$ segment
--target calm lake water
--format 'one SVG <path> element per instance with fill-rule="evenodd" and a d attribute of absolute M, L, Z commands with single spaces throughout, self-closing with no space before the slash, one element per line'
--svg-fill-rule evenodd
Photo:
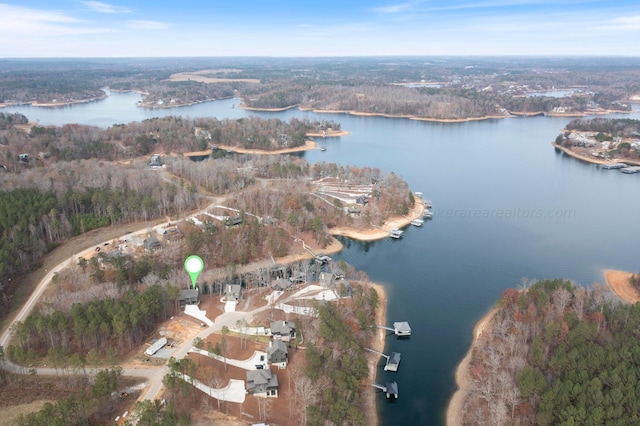
<path fill-rule="evenodd" d="M 113 93 L 106 101 L 60 108 L 17 107 L 0 109 L 6 112 L 20 112 L 42 124 L 82 123 L 105 127 L 158 116 L 172 115 L 238 118 L 250 115 L 281 118 L 306 117 L 339 121 L 350 136 L 319 140 L 328 150 L 299 154 L 311 162 L 327 161 L 350 165 L 375 167 L 401 175 L 415 191 L 420 191 L 434 202 L 434 218 L 421 228 L 407 227 L 404 239 L 364 243 L 344 239 L 345 249 L 334 258 L 343 260 L 368 273 L 373 281 L 384 283 L 388 293 L 388 322 L 409 321 L 414 336 L 403 341 L 389 335 L 385 352 L 401 352 L 402 362 L 398 373 L 384 372 L 380 366 L 377 382 L 398 381 L 399 401 L 389 404 L 381 393 L 378 397 L 382 424 L 443 425 L 447 403 L 455 390 L 454 369 L 469 348 L 475 323 L 489 310 L 505 288 L 521 286 L 522 279 L 568 278 L 583 286 L 603 281 L 603 268 L 639 271 L 638 223 L 640 175 L 626 175 L 617 171 L 601 169 L 555 152 L 550 143 L 570 119 L 545 117 L 533 117 L 446 124 L 397 119 L 303 112 L 294 110 L 277 113 L 256 113 L 233 107 L 240 101 L 232 99 L 173 109 L 145 110 L 134 107 L 140 96 L 133 93 Z M 623 117 L 638 118 L 637 113 Z"/>

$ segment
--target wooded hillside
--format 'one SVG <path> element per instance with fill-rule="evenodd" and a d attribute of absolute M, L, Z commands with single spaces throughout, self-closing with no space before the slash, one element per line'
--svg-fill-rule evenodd
<path fill-rule="evenodd" d="M 640 371 L 637 367 L 640 361 L 640 345 L 637 334 L 640 324 L 640 306 L 624 304 L 607 288 L 598 286 L 592 288 L 578 287 L 567 281 L 558 279 L 537 282 L 524 291 L 509 289 L 504 292 L 489 330 L 483 334 L 474 349 L 470 369 L 474 385 L 465 405 L 465 421 L 472 424 L 512 425 L 634 424 L 640 422 Z"/>

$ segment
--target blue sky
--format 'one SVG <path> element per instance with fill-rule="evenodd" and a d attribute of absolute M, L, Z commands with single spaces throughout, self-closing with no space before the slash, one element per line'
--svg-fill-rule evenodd
<path fill-rule="evenodd" d="M 601 55 L 640 56 L 640 1 L 562 0 L 384 0 L 355 1 L 225 0 L 141 1 L 38 0 L 0 1 L 0 57 L 108 57 L 225 56 L 361 56 L 384 55 Z"/>

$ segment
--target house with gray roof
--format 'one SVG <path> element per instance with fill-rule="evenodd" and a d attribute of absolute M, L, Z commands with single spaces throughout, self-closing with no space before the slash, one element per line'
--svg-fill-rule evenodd
<path fill-rule="evenodd" d="M 236 301 L 240 300 L 241 296 L 241 285 L 239 284 L 227 284 L 225 288 L 225 297 L 226 301 Z"/>
<path fill-rule="evenodd" d="M 180 297 L 179 302 L 181 306 L 187 305 L 198 304 L 199 302 L 199 292 L 197 288 L 192 289 L 184 289 L 180 290 Z"/>
<path fill-rule="evenodd" d="M 287 346 L 283 341 L 279 340 L 270 340 L 267 349 L 267 359 L 269 363 L 276 365 L 280 368 L 285 368 L 288 362 L 288 350 Z"/>
<path fill-rule="evenodd" d="M 293 322 L 281 320 L 279 321 L 272 321 L 270 327 L 272 336 L 276 339 L 286 342 L 296 338 L 295 325 Z"/>
<path fill-rule="evenodd" d="M 252 394 L 256 396 L 269 397 L 278 397 L 278 382 L 277 375 L 273 374 L 269 369 L 258 369 L 256 370 L 248 370 L 246 373 L 246 390 L 248 394 Z"/>
<path fill-rule="evenodd" d="M 145 239 L 143 244 L 145 249 L 151 251 L 155 251 L 159 249 L 161 245 L 160 241 L 159 241 L 155 235 L 152 235 Z"/>

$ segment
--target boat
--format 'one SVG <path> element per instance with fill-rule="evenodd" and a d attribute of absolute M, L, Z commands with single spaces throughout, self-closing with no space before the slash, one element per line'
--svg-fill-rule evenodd
<path fill-rule="evenodd" d="M 411 221 L 411 224 L 417 227 L 420 227 L 424 224 L 424 220 L 420 219 L 415 219 Z"/>
<path fill-rule="evenodd" d="M 427 208 L 431 208 L 433 205 L 431 201 L 427 199 L 423 199 L 423 203 Z"/>
<path fill-rule="evenodd" d="M 320 151 L 326 151 L 326 147 L 320 147 Z"/>
<path fill-rule="evenodd" d="M 390 237 L 395 239 L 399 239 L 403 237 L 404 231 L 401 230 L 396 228 L 397 229 L 393 229 L 390 233 Z"/>
<path fill-rule="evenodd" d="M 433 214 L 431 210 L 427 209 L 426 208 L 423 212 L 423 219 L 429 219 L 433 218 Z"/>

